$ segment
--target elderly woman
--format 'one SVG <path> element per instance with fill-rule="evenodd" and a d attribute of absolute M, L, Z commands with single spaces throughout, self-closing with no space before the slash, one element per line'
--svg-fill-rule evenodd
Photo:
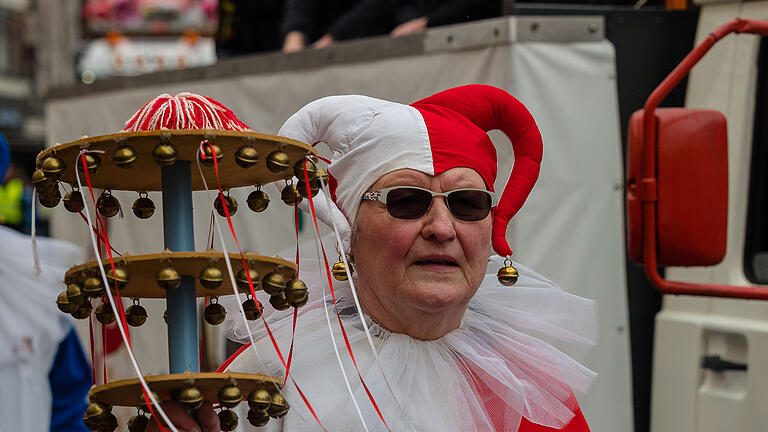
<path fill-rule="evenodd" d="M 339 431 L 376 430 L 409 431 L 589 431 L 572 391 L 586 391 L 595 374 L 542 340 L 523 331 L 567 342 L 593 343 L 596 331 L 594 302 L 565 293 L 548 280 L 515 263 L 520 277 L 513 287 L 502 285 L 495 274 L 511 253 L 505 238 L 507 223 L 524 202 L 538 175 L 542 141 L 534 121 L 523 105 L 501 89 L 475 84 L 444 91 L 409 106 L 362 96 L 334 96 L 312 102 L 293 115 L 281 129 L 279 134 L 309 143 L 324 142 L 331 148 L 329 199 L 320 194 L 312 201 L 319 218 L 338 230 L 353 271 L 352 281 L 362 309 L 362 320 L 355 306 L 352 283 L 334 283 L 335 309 L 327 286 L 325 268 L 303 248 L 299 274 L 317 298 L 299 311 L 290 374 L 283 392 L 293 407 L 281 424 L 284 431 L 322 430 Z M 228 366 L 228 370 L 285 375 L 285 371 L 262 327 L 253 323 L 256 345 L 239 353 Z M 496 151 L 486 132 L 500 128 L 513 144 L 515 165 L 500 199 L 493 191 L 496 174 Z M 292 311 L 275 312 L 267 319 L 284 353 L 288 352 L 293 332 Z M 230 319 L 230 337 L 245 343 L 249 338 L 244 323 Z M 321 426 L 296 391 L 299 386 L 320 421 Z M 343 341 L 347 338 L 359 375 Z M 364 331 L 369 326 L 375 354 Z M 490 257 L 490 246 L 501 256 Z"/>

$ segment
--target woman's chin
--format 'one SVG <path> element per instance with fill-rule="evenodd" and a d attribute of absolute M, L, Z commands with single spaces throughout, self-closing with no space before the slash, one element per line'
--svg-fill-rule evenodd
<path fill-rule="evenodd" d="M 429 314 L 452 313 L 459 313 L 463 314 L 463 310 L 471 297 L 465 286 L 451 286 L 451 284 L 436 282 L 432 282 L 427 284 L 422 284 L 415 290 L 407 295 L 409 302 L 413 309 Z"/>

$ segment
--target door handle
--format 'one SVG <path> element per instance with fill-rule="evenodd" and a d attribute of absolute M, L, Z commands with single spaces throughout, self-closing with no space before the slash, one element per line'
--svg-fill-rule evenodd
<path fill-rule="evenodd" d="M 745 371 L 749 368 L 746 363 L 738 363 L 723 359 L 718 355 L 711 355 L 707 356 L 703 356 L 701 359 L 701 367 L 705 369 L 709 369 L 715 372 L 721 372 L 727 370 L 741 370 Z"/>

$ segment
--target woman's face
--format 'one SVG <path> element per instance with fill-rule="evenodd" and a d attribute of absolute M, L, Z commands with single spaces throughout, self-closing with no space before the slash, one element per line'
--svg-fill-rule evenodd
<path fill-rule="evenodd" d="M 393 218 L 382 203 L 371 201 L 362 201 L 357 218 L 357 231 L 352 243 L 352 251 L 362 300 L 367 312 L 381 324 L 393 331 L 411 333 L 395 326 L 406 327 L 416 320 L 438 319 L 442 315 L 455 324 L 449 331 L 458 326 L 467 304 L 478 288 L 484 276 L 489 254 L 491 231 L 491 215 L 480 221 L 461 221 L 452 216 L 442 197 L 434 197 L 430 211 L 419 219 L 409 220 Z M 485 188 L 483 180 L 477 172 L 469 168 L 454 168 L 435 176 L 430 176 L 415 170 L 406 169 L 394 171 L 383 176 L 372 186 L 371 191 L 396 186 L 415 186 L 438 192 L 445 192 L 461 188 Z"/>

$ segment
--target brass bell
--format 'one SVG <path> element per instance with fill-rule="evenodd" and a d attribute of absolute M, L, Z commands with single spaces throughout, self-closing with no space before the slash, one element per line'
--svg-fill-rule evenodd
<path fill-rule="evenodd" d="M 147 400 L 144 396 L 143 391 L 139 396 L 137 404 L 137 408 L 145 412 L 149 412 L 150 411 L 147 404 Z M 155 391 L 151 391 L 151 394 L 158 403 L 162 402 L 162 400 L 159 396 Z M 152 403 L 152 398 L 149 398 L 149 403 Z"/>
<path fill-rule="evenodd" d="M 63 204 L 66 210 L 73 213 L 78 213 L 84 209 L 84 201 L 82 195 L 79 190 L 73 190 L 65 195 L 63 199 Z"/>
<path fill-rule="evenodd" d="M 168 313 L 167 309 L 166 309 L 163 314 L 163 318 L 165 323 L 168 324 Z"/>
<path fill-rule="evenodd" d="M 236 152 L 234 158 L 238 166 L 244 168 L 248 168 L 258 163 L 259 157 L 258 152 L 253 146 L 249 145 L 242 145 Z"/>
<path fill-rule="evenodd" d="M 228 195 L 224 195 L 228 211 L 230 216 L 232 216 L 236 213 L 238 205 L 237 201 L 232 197 Z M 227 217 L 222 203 L 221 194 L 214 200 L 214 206 L 218 214 L 223 217 Z"/>
<path fill-rule="evenodd" d="M 113 152 L 112 159 L 116 166 L 125 169 L 130 168 L 134 163 L 137 159 L 137 154 L 135 150 L 130 146 L 126 145 L 122 145 Z"/>
<path fill-rule="evenodd" d="M 55 156 L 49 156 L 41 161 L 40 168 L 48 179 L 58 179 L 59 177 L 64 171 L 66 167 L 65 163 L 59 158 Z"/>
<path fill-rule="evenodd" d="M 269 272 L 262 280 L 262 287 L 265 292 L 270 295 L 274 295 L 280 293 L 285 289 L 286 283 L 285 277 L 281 274 L 276 272 Z"/>
<path fill-rule="evenodd" d="M 243 302 L 242 306 L 247 320 L 254 320 L 258 319 L 261 315 L 261 311 L 263 310 L 263 307 L 259 301 L 257 308 L 257 302 L 253 299 L 248 299 Z"/>
<path fill-rule="evenodd" d="M 249 410 L 247 416 L 249 423 L 256 427 L 261 427 L 267 424 L 270 419 L 269 415 L 265 412 Z"/>
<path fill-rule="evenodd" d="M 41 205 L 47 208 L 53 208 L 57 206 L 61 199 L 61 195 L 58 189 L 57 185 L 50 194 L 44 195 L 40 194 L 38 200 Z"/>
<path fill-rule="evenodd" d="M 95 312 L 96 318 L 101 324 L 106 325 L 115 322 L 116 318 L 112 309 L 110 303 L 100 303 L 96 308 Z"/>
<path fill-rule="evenodd" d="M 70 314 L 76 319 L 83 319 L 88 318 L 91 314 L 93 308 L 90 302 L 86 300 L 81 302 L 78 306 L 78 308 Z"/>
<path fill-rule="evenodd" d="M 346 270 L 346 266 L 343 261 L 340 260 L 334 264 L 331 271 L 334 278 L 339 281 L 346 281 L 348 278 Z"/>
<path fill-rule="evenodd" d="M 286 204 L 290 206 L 296 205 L 300 203 L 303 198 L 297 189 L 296 185 L 290 184 L 284 187 L 281 192 L 281 200 Z"/>
<path fill-rule="evenodd" d="M 239 420 L 238 416 L 234 411 L 227 409 L 222 409 L 218 414 L 220 425 L 221 432 L 222 431 L 228 432 L 233 431 L 237 428 Z"/>
<path fill-rule="evenodd" d="M 169 166 L 174 164 L 177 158 L 177 151 L 175 147 L 168 142 L 160 142 L 153 150 L 153 157 L 157 163 L 161 166 Z"/>
<path fill-rule="evenodd" d="M 242 401 L 243 397 L 240 389 L 233 384 L 227 384 L 220 389 L 217 396 L 219 401 L 222 406 L 229 408 L 234 408 Z"/>
<path fill-rule="evenodd" d="M 224 278 L 222 271 L 217 267 L 213 265 L 209 265 L 202 270 L 199 276 L 200 284 L 205 288 L 213 290 L 218 288 L 222 285 Z"/>
<path fill-rule="evenodd" d="M 281 311 L 289 308 L 291 306 L 286 298 L 284 291 L 279 293 L 271 296 L 270 297 L 269 301 L 271 305 L 272 305 L 274 309 Z"/>
<path fill-rule="evenodd" d="M 95 430 L 107 425 L 110 419 L 111 411 L 111 407 L 105 403 L 99 402 L 90 403 L 83 417 L 83 421 L 88 429 Z"/>
<path fill-rule="evenodd" d="M 212 325 L 218 325 L 222 323 L 226 317 L 226 310 L 221 304 L 217 303 L 210 303 L 205 309 L 203 314 L 206 322 Z"/>
<path fill-rule="evenodd" d="M 179 287 L 181 282 L 181 276 L 178 271 L 174 268 L 170 266 L 166 265 L 166 266 L 161 267 L 156 276 L 156 280 L 159 287 L 165 290 L 171 290 L 175 289 Z"/>
<path fill-rule="evenodd" d="M 255 191 L 251 192 L 247 198 L 247 204 L 250 209 L 255 212 L 262 212 L 267 208 L 270 201 L 268 196 L 263 190 L 258 189 Z"/>
<path fill-rule="evenodd" d="M 289 405 L 281 393 L 275 393 L 271 395 L 271 404 L 266 413 L 271 417 L 276 418 L 280 418 L 284 416 L 289 410 Z"/>
<path fill-rule="evenodd" d="M 44 189 L 54 183 L 51 179 L 47 178 L 44 172 L 40 169 L 36 169 L 33 173 L 31 178 L 31 182 L 35 189 Z"/>
<path fill-rule="evenodd" d="M 149 420 L 147 416 L 138 414 L 133 416 L 128 420 L 127 424 L 129 432 L 144 432 L 147 428 Z"/>
<path fill-rule="evenodd" d="M 110 413 L 107 417 L 103 422 L 97 423 L 84 419 L 84 423 L 86 427 L 92 430 L 100 432 L 111 432 L 117 429 L 118 425 L 117 419 L 115 415 Z"/>
<path fill-rule="evenodd" d="M 223 157 L 223 153 L 221 149 L 217 144 L 208 143 L 201 146 L 202 148 L 202 154 L 198 151 L 198 157 L 201 163 L 206 166 L 214 166 L 213 155 L 214 151 L 216 155 L 216 164 L 220 166 Z M 206 156 L 203 159 L 202 155 Z M 212 146 L 213 152 L 211 149 Z"/>
<path fill-rule="evenodd" d="M 203 396 L 199 389 L 193 386 L 191 386 L 183 389 L 174 393 L 173 398 L 176 402 L 182 405 L 187 409 L 191 409 L 193 410 L 199 408 L 202 404 L 204 400 Z"/>
<path fill-rule="evenodd" d="M 308 291 L 305 283 L 300 280 L 296 279 L 292 279 L 287 282 L 285 290 L 285 296 L 289 304 L 294 307 L 300 307 L 306 304 L 308 300 Z"/>
<path fill-rule="evenodd" d="M 327 171 L 322 169 L 318 169 L 318 174 L 317 172 L 318 177 L 322 179 L 322 182 L 318 181 L 318 185 L 322 188 L 322 185 L 327 185 L 329 180 L 329 176 Z"/>
<path fill-rule="evenodd" d="M 146 322 L 148 315 L 146 309 L 142 306 L 138 304 L 132 304 L 125 312 L 126 321 L 129 325 L 133 327 L 137 327 L 142 326 Z"/>
<path fill-rule="evenodd" d="M 129 275 L 127 271 L 124 267 L 116 266 L 114 267 L 114 274 L 111 265 L 106 274 L 107 278 L 110 288 L 115 289 L 121 289 L 125 287 L 129 281 Z"/>
<path fill-rule="evenodd" d="M 67 291 L 62 291 L 58 296 L 56 302 L 58 307 L 62 312 L 70 314 L 76 310 L 78 306 L 78 303 L 74 303 L 69 301 L 67 297 Z"/>
<path fill-rule="evenodd" d="M 133 203 L 132 210 L 136 217 L 142 219 L 147 219 L 153 215 L 155 210 L 155 206 L 152 200 L 145 196 L 141 196 Z"/>
<path fill-rule="evenodd" d="M 501 284 L 506 286 L 510 286 L 514 285 L 517 281 L 519 276 L 517 269 L 511 265 L 511 261 L 507 264 L 508 260 L 505 260 L 505 266 L 499 269 L 497 275 L 498 279 Z"/>
<path fill-rule="evenodd" d="M 317 168 L 315 164 L 311 161 L 307 160 L 303 158 L 297 161 L 293 166 L 293 170 L 294 174 L 299 180 L 304 180 L 304 175 L 305 169 L 309 179 L 312 180 L 317 177 Z M 306 169 L 305 166 L 305 160 L 306 160 Z"/>
<path fill-rule="evenodd" d="M 250 287 L 248 277 L 245 268 L 242 268 L 237 274 L 235 278 L 236 279 L 236 283 L 241 292 L 250 293 Z M 248 268 L 248 274 L 255 290 L 259 290 L 259 276 L 256 270 L 252 268 Z"/>
<path fill-rule="evenodd" d="M 85 279 L 82 286 L 82 290 L 84 294 L 91 298 L 100 297 L 106 295 L 102 281 L 99 277 L 90 276 Z"/>
<path fill-rule="evenodd" d="M 102 193 L 98 199 L 96 204 L 98 212 L 105 217 L 112 217 L 118 214 L 120 210 L 119 202 L 109 191 L 105 191 L 107 192 Z"/>
<path fill-rule="evenodd" d="M 88 173 L 92 174 L 96 172 L 100 166 L 101 162 L 101 158 L 98 155 L 90 153 L 85 153 L 84 155 L 86 163 L 86 167 L 88 168 Z M 82 157 L 78 157 L 77 162 L 77 167 L 80 172 L 84 172 L 82 164 Z"/>
<path fill-rule="evenodd" d="M 290 167 L 290 160 L 288 154 L 280 150 L 271 152 L 267 157 L 266 162 L 267 167 L 270 171 L 274 173 L 278 173 L 284 171 Z"/>
<path fill-rule="evenodd" d="M 69 302 L 75 304 L 79 304 L 82 299 L 83 299 L 85 295 L 83 291 L 83 287 L 77 283 L 72 283 L 67 285 L 66 295 Z"/>
<path fill-rule="evenodd" d="M 313 196 L 316 196 L 319 190 L 319 184 L 317 180 L 310 180 L 309 186 L 310 184 L 309 194 L 307 190 L 307 184 L 302 178 L 297 182 L 296 187 L 300 195 L 304 198 L 309 198 Z"/>
<path fill-rule="evenodd" d="M 261 412 L 266 412 L 270 406 L 272 401 L 270 393 L 264 389 L 253 389 L 249 394 L 247 398 L 248 404 L 252 411 Z"/>

